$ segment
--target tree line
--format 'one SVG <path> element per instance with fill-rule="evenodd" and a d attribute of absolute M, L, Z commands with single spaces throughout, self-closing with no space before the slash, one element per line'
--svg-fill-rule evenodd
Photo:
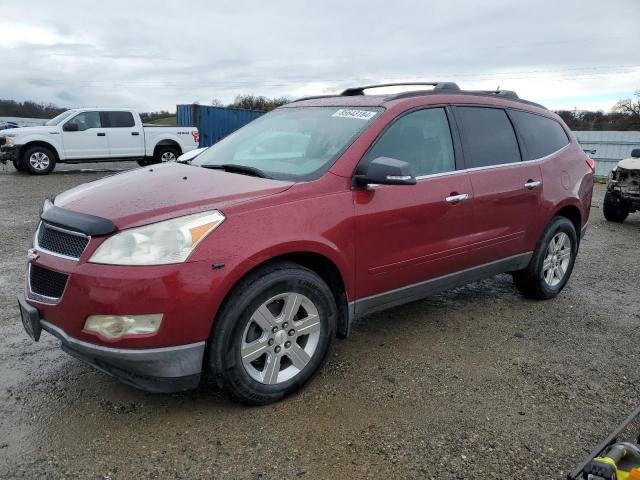
<path fill-rule="evenodd" d="M 640 130 L 640 90 L 637 90 L 632 98 L 623 99 L 617 102 L 609 114 L 602 111 L 574 111 L 562 110 L 556 112 L 567 124 L 571 130 Z M 49 103 L 38 103 L 30 101 L 21 102 L 0 99 L 0 116 L 36 118 L 52 118 L 67 109 Z M 265 111 L 272 110 L 291 101 L 288 97 L 269 98 L 252 94 L 237 95 L 232 103 L 225 105 L 217 99 L 211 100 L 211 105 L 215 106 Z M 176 115 L 168 111 L 140 112 L 143 123 Z"/>
<path fill-rule="evenodd" d="M 585 131 L 602 130 L 627 131 L 632 130 L 636 131 L 640 130 L 640 90 L 635 92 L 634 97 L 621 100 L 615 104 L 610 113 L 605 113 L 602 111 L 572 111 L 562 110 L 556 112 L 565 122 L 571 130 L 587 130 Z"/>

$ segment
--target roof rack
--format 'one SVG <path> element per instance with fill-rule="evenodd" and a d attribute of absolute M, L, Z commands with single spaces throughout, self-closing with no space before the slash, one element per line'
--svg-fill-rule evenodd
<path fill-rule="evenodd" d="M 457 91 L 453 89 L 445 89 L 444 90 L 454 90 L 456 93 L 472 95 L 481 95 L 498 96 L 511 99 L 519 99 L 519 97 L 515 91 L 507 90 L 462 90 L 458 88 Z M 423 91 L 411 91 L 398 93 L 387 98 L 387 100 L 394 100 L 409 97 L 436 93 L 435 90 Z M 444 89 L 437 89 L 442 90 Z"/>
<path fill-rule="evenodd" d="M 297 99 L 292 102 L 325 98 L 334 98 L 342 96 L 363 96 L 365 90 L 374 88 L 404 86 L 431 86 L 435 88 L 428 90 L 420 90 L 406 91 L 388 96 L 383 100 L 388 101 L 417 96 L 444 93 L 467 95 L 474 95 L 499 97 L 527 104 L 541 108 L 546 109 L 543 105 L 520 98 L 515 91 L 509 90 L 462 90 L 455 82 L 406 82 L 402 83 L 393 83 L 379 84 L 348 88 L 338 95 L 327 95 L 313 96 Z"/>
<path fill-rule="evenodd" d="M 356 87 L 352 87 L 345 90 L 339 95 L 344 96 L 351 96 L 364 95 L 364 90 L 375 88 L 403 86 L 433 86 L 435 90 L 448 90 L 459 91 L 460 89 L 456 83 L 450 82 L 405 82 L 401 83 L 394 83 L 378 84 Z"/>

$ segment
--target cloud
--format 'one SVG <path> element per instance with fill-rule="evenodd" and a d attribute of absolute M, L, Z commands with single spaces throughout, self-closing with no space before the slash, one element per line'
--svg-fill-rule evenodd
<path fill-rule="evenodd" d="M 0 45 L 0 97 L 58 103 L 67 106 L 129 106 L 143 110 L 174 109 L 176 104 L 197 101 L 205 103 L 216 97 L 227 103 L 242 92 L 274 96 L 296 96 L 334 92 L 355 84 L 421 79 L 457 81 L 463 88 L 500 88 L 517 90 L 521 96 L 552 105 L 610 105 L 621 96 L 629 96 L 640 87 L 640 34 L 636 25 L 640 10 L 638 0 L 621 0 L 604 5 L 596 0 L 517 2 L 506 1 L 387 2 L 325 0 L 321 2 L 284 1 L 256 2 L 242 0 L 214 2 L 200 1 L 178 2 L 114 0 L 77 7 L 77 2 L 29 0 L 29 15 L 24 15 L 24 1 L 4 0 L 0 29 L 3 33 Z"/>

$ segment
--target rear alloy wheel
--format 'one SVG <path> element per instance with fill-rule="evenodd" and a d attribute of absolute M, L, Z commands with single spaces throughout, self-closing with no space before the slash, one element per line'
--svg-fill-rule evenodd
<path fill-rule="evenodd" d="M 22 165 L 25 166 L 28 172 L 35 175 L 45 175 L 50 173 L 55 167 L 56 160 L 50 149 L 40 146 L 35 146 L 26 150 L 22 158 Z"/>
<path fill-rule="evenodd" d="M 603 204 L 603 213 L 606 220 L 619 223 L 623 222 L 629 214 L 629 208 L 619 196 L 611 192 L 606 192 Z"/>
<path fill-rule="evenodd" d="M 558 216 L 553 219 L 545 230 L 528 265 L 525 269 L 513 273 L 514 284 L 525 297 L 536 299 L 547 299 L 554 298 L 565 286 L 571 275 L 578 249 L 578 239 L 575 226 L 567 218 Z"/>
<path fill-rule="evenodd" d="M 332 292 L 323 280 L 315 273 L 299 265 L 284 262 L 260 267 L 233 289 L 216 319 L 209 347 L 209 367 L 219 386 L 243 402 L 256 405 L 266 404 L 279 400 L 303 386 L 321 366 L 326 356 L 335 333 L 337 310 Z"/>
<path fill-rule="evenodd" d="M 161 163 L 172 162 L 177 160 L 178 156 L 178 149 L 174 146 L 158 146 L 154 153 L 153 162 L 154 164 Z"/>

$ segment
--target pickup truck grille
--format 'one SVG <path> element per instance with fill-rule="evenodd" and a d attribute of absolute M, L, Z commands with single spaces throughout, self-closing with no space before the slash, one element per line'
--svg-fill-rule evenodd
<path fill-rule="evenodd" d="M 40 297 L 46 297 L 46 300 L 50 300 L 57 301 L 62 295 L 66 286 L 68 275 L 58 272 L 46 269 L 36 265 L 32 264 L 29 267 L 29 289 L 31 294 L 37 299 Z"/>
<path fill-rule="evenodd" d="M 83 234 L 62 229 L 42 222 L 39 227 L 37 235 L 37 248 L 57 255 L 67 257 L 73 259 L 79 259 L 87 245 L 89 241 L 90 237 Z"/>

